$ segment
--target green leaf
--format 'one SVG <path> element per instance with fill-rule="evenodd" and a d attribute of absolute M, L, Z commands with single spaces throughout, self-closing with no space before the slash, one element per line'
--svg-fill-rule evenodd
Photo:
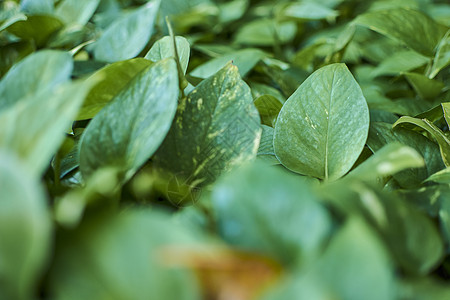
<path fill-rule="evenodd" d="M 181 100 L 173 125 L 166 139 L 154 158 L 155 164 L 183 178 L 204 183 L 210 183 L 225 170 L 254 158 L 259 144 L 261 132 L 259 114 L 254 106 L 249 88 L 240 77 L 236 66 L 229 64 L 213 76 L 201 82 L 186 98 Z"/>
<path fill-rule="evenodd" d="M 435 125 L 431 122 L 426 119 L 420 119 L 414 118 L 407 116 L 403 116 L 392 126 L 395 127 L 401 124 L 405 125 L 406 124 L 411 124 L 419 127 L 423 129 L 431 135 L 437 142 L 439 146 L 442 158 L 444 163 L 447 167 L 450 166 L 450 141 L 446 135 Z"/>
<path fill-rule="evenodd" d="M 361 90 L 352 75 L 344 64 L 334 64 L 322 68 L 312 74 L 285 103 L 278 117 L 275 128 L 274 147 L 277 157 L 284 166 L 295 172 L 323 179 L 336 179 L 347 173 L 356 161 L 364 146 L 367 137 L 369 125 L 369 114 L 367 105 Z"/>
<path fill-rule="evenodd" d="M 0 249 L 0 299 L 33 299 L 36 289 L 44 273 L 46 264 L 51 252 L 51 221 L 47 206 L 47 200 L 38 179 L 30 174 L 22 166 L 13 155 L 1 152 L 0 157 L 0 238 L 1 242 Z"/>
<path fill-rule="evenodd" d="M 11 43 L 0 48 L 0 79 L 4 76 L 14 64 L 18 62 L 35 51 L 35 45 L 30 41 L 21 41 L 17 42 Z"/>
<path fill-rule="evenodd" d="M 0 113 L 0 124 L 10 124 L 10 126 L 2 126 L 0 129 L 0 148 L 11 150 L 17 154 L 26 164 L 26 165 L 33 174 L 39 176 L 46 170 L 52 157 L 57 151 L 64 138 L 65 131 L 69 128 L 91 86 L 90 82 L 66 83 L 54 89 L 48 89 L 36 95 L 33 95 Z"/>
<path fill-rule="evenodd" d="M 450 102 L 444 102 L 446 103 L 441 103 L 441 105 L 440 105 L 444 114 L 444 118 L 448 126 L 450 123 Z"/>
<path fill-rule="evenodd" d="M 408 50 L 398 52 L 382 61 L 372 72 L 373 77 L 380 76 L 393 75 L 397 75 L 403 72 L 411 71 L 424 65 L 430 62 L 430 58 L 422 55 L 414 51 Z"/>
<path fill-rule="evenodd" d="M 90 122 L 83 135 L 80 145 L 80 169 L 84 177 L 88 178 L 96 169 L 109 166 L 116 167 L 120 169 L 126 181 L 150 158 L 160 145 L 168 132 L 176 111 L 178 95 L 178 75 L 175 61 L 171 59 L 166 59 L 152 65 L 140 73 L 102 110 Z"/>
<path fill-rule="evenodd" d="M 372 156 L 366 160 L 354 170 L 348 174 L 348 177 L 356 178 L 360 180 L 364 180 L 373 181 L 379 178 L 393 175 L 400 171 L 410 168 L 417 168 L 425 166 L 425 161 L 415 149 L 398 143 L 390 143 L 383 147 Z"/>
<path fill-rule="evenodd" d="M 436 47 L 445 34 L 447 30 L 446 26 L 441 25 L 426 15 L 418 11 L 404 8 L 394 8 L 389 10 L 370 12 L 357 17 L 355 20 L 356 24 L 362 25 L 380 33 L 404 43 L 412 49 L 427 56 L 433 56 Z"/>
<path fill-rule="evenodd" d="M 377 153 L 387 145 L 393 143 L 400 143 L 416 150 L 420 156 L 424 158 L 425 166 L 424 168 L 416 168 L 405 170 L 397 174 L 392 174 L 397 181 L 402 187 L 413 188 L 418 186 L 429 176 L 445 167 L 442 161 L 438 146 L 434 143 L 419 133 L 399 127 L 392 129 L 392 125 L 386 123 L 379 122 L 371 124 L 367 144 L 373 152 Z"/>
<path fill-rule="evenodd" d="M 338 11 L 329 8 L 319 3 L 307 1 L 300 2 L 295 2 L 289 5 L 281 11 L 282 16 L 293 18 L 301 20 L 323 20 L 321 19 L 333 20 L 339 15 Z"/>
<path fill-rule="evenodd" d="M 269 126 L 274 127 L 276 123 L 276 120 L 281 109 L 283 105 L 278 99 L 273 96 L 269 95 L 264 95 L 255 99 L 254 103 L 259 112 L 261 119 L 261 123 Z"/>
<path fill-rule="evenodd" d="M 259 19 L 247 23 L 238 30 L 235 36 L 235 42 L 239 44 L 257 46 L 272 46 L 278 44 L 284 44 L 290 42 L 295 36 L 297 29 L 295 22 L 285 22 L 279 23 L 273 20 L 267 19 Z"/>
<path fill-rule="evenodd" d="M 173 46 L 173 42 L 170 36 L 165 36 L 159 40 L 154 43 L 152 47 L 146 55 L 145 58 L 154 62 L 156 62 L 169 57 L 175 58 L 175 50 Z M 183 73 L 185 74 L 188 66 L 190 54 L 190 45 L 186 38 L 180 36 L 176 36 L 176 45 Z"/>
<path fill-rule="evenodd" d="M 426 182 L 430 181 L 443 184 L 450 184 L 450 168 L 446 168 L 433 174 L 430 176 L 425 180 Z"/>
<path fill-rule="evenodd" d="M 33 40 L 38 48 L 44 47 L 52 35 L 58 31 L 63 28 L 63 24 L 58 18 L 46 15 L 44 16 L 37 16 L 30 16 L 23 20 L 16 22 L 7 28 L 7 31 L 22 39 L 29 40 Z"/>
<path fill-rule="evenodd" d="M 152 0 L 138 9 L 120 18 L 112 23 L 92 46 L 92 50 L 95 58 L 100 61 L 111 62 L 133 58 L 143 50 L 152 35 L 156 16 L 159 9 L 160 0 Z"/>
<path fill-rule="evenodd" d="M 125 89 L 132 79 L 134 78 L 147 67 L 152 63 L 144 58 L 136 58 L 130 60 L 122 61 L 111 64 L 101 69 L 92 75 L 89 80 L 97 81 L 97 83 L 90 91 L 86 98 L 82 107 L 79 112 L 77 119 L 79 120 L 92 118 L 108 103 L 118 94 L 124 89 Z"/>
<path fill-rule="evenodd" d="M 309 188 L 307 182 L 282 170 L 257 164 L 253 164 L 241 168 L 224 176 L 214 186 L 211 193 L 211 202 L 219 234 L 229 243 L 242 249 L 270 254 L 288 266 L 292 266 L 298 263 L 306 265 L 311 258 L 318 255 L 331 229 L 331 223 L 327 212 Z"/>
<path fill-rule="evenodd" d="M 448 30 L 446 34 L 441 41 L 438 46 L 431 70 L 430 71 L 429 78 L 434 78 L 439 72 L 445 68 L 450 65 L 450 30 Z"/>
<path fill-rule="evenodd" d="M 58 5 L 55 11 L 55 15 L 61 19 L 64 23 L 69 24 L 85 25 L 89 21 L 96 10 L 99 4 L 100 0 L 62 0 Z"/>
<path fill-rule="evenodd" d="M 94 218 L 87 219 L 77 230 L 63 231 L 59 237 L 54 260 L 50 274 L 50 291 L 55 298 L 64 300 L 89 299 L 169 299 L 192 300 L 200 299 L 198 284 L 195 279 L 194 275 L 189 272 L 173 267 L 166 255 L 176 247 L 187 247 L 196 243 L 189 231 L 170 221 L 169 216 L 150 210 L 129 209 L 119 214 L 98 213 Z"/>
<path fill-rule="evenodd" d="M 337 299 L 359 300 L 362 299 L 372 300 L 385 299 L 395 299 L 394 271 L 390 259 L 384 246 L 374 231 L 369 228 L 361 219 L 355 217 L 349 219 L 332 239 L 319 263 L 319 268 L 318 272 L 321 281 L 328 285 Z"/>
<path fill-rule="evenodd" d="M 421 74 L 405 72 L 404 75 L 416 92 L 421 98 L 428 100 L 432 100 L 439 96 L 445 86 L 444 83 L 433 79 L 429 79 L 429 78 Z"/>
<path fill-rule="evenodd" d="M 201 78 L 207 78 L 213 75 L 221 69 L 228 63 L 232 61 L 235 66 L 239 69 L 239 74 L 243 77 L 250 71 L 254 68 L 254 66 L 266 55 L 261 50 L 257 49 L 253 49 L 249 49 L 239 50 L 220 56 L 209 61 L 199 66 L 192 71 L 189 75 Z"/>
<path fill-rule="evenodd" d="M 280 163 L 279 162 L 275 155 L 273 144 L 274 129 L 271 127 L 264 125 L 262 125 L 262 132 L 261 139 L 257 154 L 257 158 L 272 165 L 276 165 Z"/>
<path fill-rule="evenodd" d="M 69 80 L 72 72 L 73 66 L 72 58 L 68 53 L 54 50 L 42 50 L 27 57 L 15 65 L 5 76 L 0 82 L 0 110 L 4 109 L 18 102 L 24 98 L 39 94 L 43 91 L 55 88 L 56 86 Z"/>
<path fill-rule="evenodd" d="M 53 0 L 21 0 L 20 3 L 20 7 L 21 11 L 25 12 L 25 13 L 33 15 L 33 14 L 38 15 L 50 15 L 53 13 L 54 9 L 54 5 Z"/>

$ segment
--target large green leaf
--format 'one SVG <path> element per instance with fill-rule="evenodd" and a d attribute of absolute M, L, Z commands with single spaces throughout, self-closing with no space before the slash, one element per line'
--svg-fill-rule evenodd
<path fill-rule="evenodd" d="M 122 61 L 111 64 L 101 69 L 92 75 L 90 79 L 91 80 L 97 81 L 97 83 L 90 91 L 86 98 L 77 118 L 79 120 L 92 118 L 112 99 L 129 84 L 130 81 L 139 74 L 142 70 L 151 65 L 151 62 L 142 58 L 137 58 L 129 60 Z"/>
<path fill-rule="evenodd" d="M 212 181 L 225 170 L 254 158 L 259 144 L 261 132 L 259 116 L 253 102 L 249 88 L 240 77 L 236 66 L 229 64 L 213 76 L 201 82 L 186 98 L 181 100 L 176 117 L 168 136 L 158 151 L 154 160 L 157 165 L 183 178 L 208 183 Z"/>
<path fill-rule="evenodd" d="M 324 242 L 327 238 L 331 228 L 329 216 L 307 185 L 306 181 L 302 182 L 298 177 L 283 170 L 278 170 L 268 166 L 253 164 L 236 170 L 228 174 L 214 185 L 211 195 L 212 208 L 220 235 L 229 243 L 243 249 L 270 254 L 287 265 L 307 264 L 309 259 L 319 254 Z"/>
<path fill-rule="evenodd" d="M 152 47 L 146 55 L 145 58 L 150 60 L 156 62 L 169 57 L 175 58 L 175 51 L 172 38 L 170 36 L 166 36 L 161 39 L 155 42 Z M 187 69 L 189 61 L 190 53 L 190 45 L 186 38 L 179 36 L 175 36 L 177 51 L 179 57 L 182 70 L 185 74 Z"/>
<path fill-rule="evenodd" d="M 152 34 L 157 13 L 159 9 L 160 0 L 150 0 L 147 4 L 115 21 L 108 27 L 102 35 L 92 46 L 94 56 L 97 60 L 111 62 L 133 58 L 141 52 L 148 42 Z"/>
<path fill-rule="evenodd" d="M 414 118 L 407 116 L 402 116 L 398 121 L 394 123 L 393 128 L 401 124 L 404 125 L 410 125 L 417 126 L 423 129 L 431 135 L 438 143 L 443 161 L 447 167 L 450 166 L 450 139 L 443 133 L 441 129 L 427 119 L 422 119 Z"/>
<path fill-rule="evenodd" d="M 369 125 L 369 114 L 367 104 L 360 88 L 350 72 L 344 64 L 334 64 L 322 68 L 312 74 L 285 103 L 278 117 L 275 128 L 274 143 L 275 153 L 282 164 L 289 169 L 300 174 L 308 175 L 323 179 L 336 179 L 348 172 L 357 159 L 363 148 L 367 137 Z"/>
<path fill-rule="evenodd" d="M 116 215 L 99 214 L 85 222 L 77 230 L 67 231 L 62 231 L 57 242 L 57 250 L 50 274 L 50 289 L 55 298 L 64 300 L 89 299 L 170 299 L 191 300 L 200 299 L 198 285 L 192 273 L 170 267 L 172 262 L 167 257 L 169 251 L 196 243 L 188 231 L 171 221 L 168 216 L 153 211 L 131 209 Z"/>
<path fill-rule="evenodd" d="M 233 64 L 236 65 L 239 70 L 239 72 L 242 77 L 246 75 L 265 55 L 261 50 L 257 49 L 243 49 L 245 50 L 240 50 L 229 53 L 210 60 L 194 69 L 190 74 L 190 75 L 201 78 L 207 78 L 213 75 L 227 64 L 228 62 L 233 61 Z"/>
<path fill-rule="evenodd" d="M 51 50 L 42 50 L 27 57 L 15 65 L 5 76 L 0 82 L 0 110 L 14 104 L 22 99 L 30 96 L 37 95 L 43 91 L 55 88 L 58 85 L 69 80 L 73 69 L 73 62 L 70 54 L 61 51 Z"/>
<path fill-rule="evenodd" d="M 59 17 L 61 20 L 67 24 L 85 25 L 93 15 L 100 1 L 101 0 L 62 0 L 58 5 L 55 11 L 55 15 Z"/>
<path fill-rule="evenodd" d="M 99 112 L 87 127 L 80 143 L 80 168 L 84 177 L 88 177 L 97 169 L 107 166 L 118 167 L 123 173 L 124 179 L 129 179 L 142 164 L 151 157 L 160 145 L 169 130 L 176 111 L 177 101 L 179 92 L 178 87 L 178 75 L 175 61 L 171 59 L 166 59 L 152 65 L 140 73 L 113 99 L 109 105 Z"/>
<path fill-rule="evenodd" d="M 436 47 L 449 28 L 436 22 L 426 15 L 416 10 L 403 8 L 396 8 L 382 11 L 369 12 L 360 16 L 355 19 L 355 23 L 365 26 L 382 34 L 400 41 L 404 43 L 412 49 L 427 56 L 433 56 Z"/>
<path fill-rule="evenodd" d="M 30 174 L 17 160 L 15 156 L 0 152 L 0 241 L 0 299 L 32 299 L 38 284 L 43 275 L 44 268 L 50 253 L 51 235 L 51 221 L 47 206 L 45 194 L 38 180 Z"/>
<path fill-rule="evenodd" d="M 424 159 L 425 164 L 424 168 L 415 168 L 402 171 L 396 175 L 392 174 L 394 177 L 402 187 L 411 188 L 417 187 L 424 180 L 429 176 L 434 173 L 445 167 L 442 161 L 438 146 L 434 143 L 419 133 L 402 128 L 398 128 L 392 129 L 392 125 L 387 123 L 377 122 L 371 124 L 367 143 L 371 150 L 376 153 L 388 144 L 397 142 L 415 149 Z"/>
<path fill-rule="evenodd" d="M 6 124 L 10 125 L 0 127 L 0 148 L 5 148 L 14 152 L 26 163 L 26 165 L 33 174 L 38 175 L 42 174 L 48 166 L 52 157 L 57 151 L 64 138 L 64 134 L 69 128 L 91 86 L 90 82 L 77 82 L 64 84 L 54 89 L 47 90 L 36 95 L 33 95 L 0 113 L 0 124 Z"/>

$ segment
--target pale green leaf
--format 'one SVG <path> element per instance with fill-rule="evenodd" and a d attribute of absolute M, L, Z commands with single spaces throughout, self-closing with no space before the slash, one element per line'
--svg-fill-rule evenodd
<path fill-rule="evenodd" d="M 169 57 L 175 58 L 175 52 L 172 39 L 170 36 L 166 36 L 155 42 L 152 47 L 146 55 L 145 58 L 150 60 L 156 62 Z M 180 36 L 176 36 L 176 43 L 177 51 L 182 69 L 183 72 L 186 73 L 189 61 L 190 53 L 190 47 L 189 43 L 186 38 Z"/>
<path fill-rule="evenodd" d="M 450 65 L 450 29 L 443 38 L 439 44 L 438 47 L 429 76 L 431 79 L 435 77 L 439 72 L 445 68 Z"/>
<path fill-rule="evenodd" d="M 1 151 L 0 156 L 0 241 L 0 299 L 33 299 L 38 285 L 45 271 L 46 264 L 51 252 L 51 218 L 47 206 L 47 199 L 38 179 L 28 172 L 13 155 Z"/>
<path fill-rule="evenodd" d="M 232 61 L 235 66 L 239 69 L 239 73 L 242 77 L 246 75 L 265 55 L 261 50 L 257 49 L 243 49 L 245 50 L 240 50 L 229 53 L 210 60 L 194 69 L 189 75 L 201 78 L 207 78 L 213 75 L 221 69 L 228 63 Z"/>
<path fill-rule="evenodd" d="M 55 11 L 55 15 L 61 19 L 64 23 L 69 24 L 85 25 L 90 19 L 96 10 L 101 0 L 62 0 L 58 5 Z"/>
<path fill-rule="evenodd" d="M 12 105 L 24 98 L 38 94 L 43 91 L 55 88 L 56 86 L 69 80 L 73 69 L 73 62 L 70 54 L 61 51 L 51 50 L 42 50 L 27 57 L 13 66 L 0 82 L 0 110 Z"/>
<path fill-rule="evenodd" d="M 334 64 L 322 68 L 312 74 L 285 103 L 278 117 L 275 128 L 274 147 L 277 157 L 284 166 L 295 172 L 323 179 L 336 179 L 347 173 L 356 161 L 364 146 L 367 137 L 369 125 L 369 114 L 367 104 L 360 88 L 350 72 L 344 64 Z"/>
<path fill-rule="evenodd" d="M 90 82 L 77 82 L 64 84 L 54 89 L 44 91 L 36 95 L 32 95 L 28 98 L 5 110 L 0 113 L 0 124 L 10 124 L 10 126 L 4 126 L 0 127 L 0 148 L 7 149 L 14 152 L 21 158 L 32 173 L 39 176 L 46 170 L 52 157 L 57 151 L 64 138 L 64 134 L 70 127 L 83 101 L 91 86 Z"/>
<path fill-rule="evenodd" d="M 393 55 L 388 57 L 384 60 L 371 72 L 374 77 L 376 76 L 397 75 L 401 73 L 413 70 L 427 64 L 431 59 L 411 50 L 406 50 L 404 51 L 398 52 Z"/>
<path fill-rule="evenodd" d="M 104 32 L 101 36 L 92 46 L 94 57 L 98 60 L 108 62 L 113 62 L 132 58 L 139 54 L 143 49 L 152 35 L 154 25 L 159 8 L 160 0 L 151 0 L 141 7 L 134 11 L 120 18 L 112 23 Z"/>
<path fill-rule="evenodd" d="M 319 3 L 314 2 L 310 1 L 304 1 L 300 2 L 295 2 L 289 5 L 282 11 L 282 15 L 284 16 L 302 20 L 320 20 L 324 19 L 331 20 L 335 19 L 339 14 L 339 12 L 335 10 L 329 8 Z"/>
<path fill-rule="evenodd" d="M 307 182 L 298 177 L 285 171 L 268 166 L 253 164 L 241 168 L 231 172 L 222 178 L 214 185 L 211 195 L 211 201 L 219 234 L 229 243 L 242 249 L 270 254 L 282 262 L 290 266 L 297 264 L 307 264 L 307 260 L 317 256 L 331 229 L 331 223 L 327 212 L 310 189 Z"/>
<path fill-rule="evenodd" d="M 296 34 L 297 28 L 295 22 L 283 22 L 279 23 L 273 20 L 267 19 L 259 19 L 247 23 L 238 30 L 235 36 L 235 42 L 239 44 L 259 46 L 272 46 L 278 44 L 284 44 L 292 40 Z"/>

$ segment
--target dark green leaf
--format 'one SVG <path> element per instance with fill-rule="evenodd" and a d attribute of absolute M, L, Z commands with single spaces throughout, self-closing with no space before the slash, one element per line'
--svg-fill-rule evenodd
<path fill-rule="evenodd" d="M 178 95 L 178 80 L 176 64 L 173 59 L 165 59 L 148 67 L 137 76 L 119 93 L 112 100 L 110 104 L 98 113 L 88 126 L 80 143 L 80 168 L 83 175 L 86 179 L 97 169 L 108 166 L 120 168 L 125 180 L 129 179 L 153 154 L 158 148 L 168 132 L 176 111 Z"/>
<path fill-rule="evenodd" d="M 24 20 L 16 22 L 7 28 L 8 32 L 9 32 L 22 39 L 30 40 L 34 41 L 37 47 L 41 47 L 45 46 L 51 35 L 55 33 L 59 30 L 63 28 L 63 24 L 58 18 L 46 15 L 42 16 L 37 15 L 35 16 L 29 16 Z"/>
<path fill-rule="evenodd" d="M 269 95 L 264 95 L 255 99 L 254 103 L 259 112 L 261 119 L 261 123 L 269 126 L 274 127 L 279 113 L 283 105 L 278 99 L 273 96 Z"/>
<path fill-rule="evenodd" d="M 100 1 L 101 0 L 62 0 L 58 5 L 55 11 L 55 15 L 61 19 L 64 23 L 69 24 L 85 25 L 93 15 Z"/>
<path fill-rule="evenodd" d="M 186 98 L 181 100 L 174 123 L 166 140 L 158 151 L 154 160 L 157 165 L 187 180 L 209 183 L 224 171 L 254 158 L 259 144 L 261 132 L 259 114 L 254 106 L 249 88 L 240 77 L 236 66 L 229 64 L 213 76 L 201 82 Z"/>

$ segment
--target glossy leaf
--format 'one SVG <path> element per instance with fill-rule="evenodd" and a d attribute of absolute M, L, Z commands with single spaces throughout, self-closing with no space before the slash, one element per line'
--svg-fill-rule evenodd
<path fill-rule="evenodd" d="M 436 22 L 426 15 L 416 10 L 400 8 L 386 10 L 366 13 L 356 18 L 355 21 L 357 24 L 365 26 L 382 34 L 400 41 L 404 43 L 412 49 L 427 56 L 432 56 L 436 47 L 447 31 L 446 27 Z"/>
<path fill-rule="evenodd" d="M 214 210 L 218 231 L 226 241 L 240 248 L 270 254 L 286 264 L 291 265 L 297 263 L 297 256 L 301 263 L 306 264 L 308 259 L 317 255 L 329 233 L 331 223 L 328 214 L 319 203 L 306 184 L 291 174 L 265 166 L 255 165 L 244 167 L 228 174 L 216 183 L 211 194 L 212 206 Z M 278 222 L 271 222 L 275 218 Z"/>
<path fill-rule="evenodd" d="M 186 180 L 193 181 L 204 184 L 212 182 L 217 176 L 234 166 L 238 165 L 255 158 L 261 135 L 260 122 L 258 112 L 254 106 L 249 87 L 245 83 L 240 77 L 236 66 L 229 64 L 213 76 L 203 81 L 188 95 L 186 99 L 182 99 L 177 111 L 177 115 L 167 138 L 157 153 L 154 162 L 159 166 Z"/>
<path fill-rule="evenodd" d="M 169 129 L 175 114 L 178 96 L 178 79 L 176 65 L 174 59 L 165 59 L 145 69 L 128 84 L 126 88 L 116 95 L 109 105 L 99 112 L 89 124 L 84 133 L 80 145 L 80 170 L 86 179 L 97 169 L 108 166 L 120 168 L 125 180 L 129 179 L 153 154 L 161 144 Z"/>
<path fill-rule="evenodd" d="M 120 18 L 111 24 L 97 41 L 92 46 L 92 50 L 95 58 L 100 61 L 111 62 L 133 58 L 141 52 L 150 38 L 153 32 L 153 28 L 158 10 L 159 10 L 160 0 L 152 0 L 140 8 Z"/>
<path fill-rule="evenodd" d="M 254 68 L 254 66 L 266 55 L 261 50 L 257 49 L 245 49 L 225 54 L 213 59 L 199 66 L 192 71 L 189 75 L 201 78 L 207 78 L 213 75 L 221 69 L 228 63 L 232 61 L 235 66 L 239 69 L 239 74 L 243 77 L 250 71 Z"/>
<path fill-rule="evenodd" d="M 57 151 L 64 138 L 64 134 L 70 126 L 91 86 L 90 82 L 78 82 L 65 84 L 54 89 L 44 91 L 36 95 L 32 95 L 15 105 L 4 110 L 0 114 L 0 124 L 11 124 L 11 126 L 2 126 L 0 129 L 0 148 L 11 150 L 24 161 L 29 170 L 35 175 L 39 176 L 45 171 L 52 157 Z"/>
<path fill-rule="evenodd" d="M 440 148 L 440 150 L 443 161 L 447 167 L 450 166 L 450 141 L 446 135 L 435 125 L 429 121 L 425 119 L 420 119 L 404 116 L 399 119 L 395 124 L 394 122 L 393 128 L 401 124 L 410 124 L 418 126 L 428 132 L 437 142 Z"/>
<path fill-rule="evenodd" d="M 61 51 L 51 50 L 43 50 L 30 55 L 15 65 L 5 76 L 0 82 L 0 110 L 4 109 L 18 102 L 24 98 L 39 94 L 44 91 L 52 89 L 60 84 L 69 80 L 73 69 L 73 62 L 71 56 L 67 53 Z"/>
<path fill-rule="evenodd" d="M 126 88 L 130 81 L 152 63 L 147 60 L 142 58 L 137 58 L 129 60 L 122 61 L 111 64 L 101 69 L 92 75 L 89 80 L 97 81 L 97 84 L 93 86 L 86 98 L 77 118 L 79 120 L 92 118 L 108 103 L 119 93 Z"/>
<path fill-rule="evenodd" d="M 397 53 L 387 58 L 379 65 L 374 69 L 372 73 L 374 76 L 397 75 L 401 73 L 413 70 L 427 64 L 430 60 L 429 58 L 411 50 L 406 50 Z"/>
<path fill-rule="evenodd" d="M 0 188 L 2 192 L 0 198 L 0 237 L 1 241 L 0 252 L 0 299 L 28 299 L 32 298 L 44 272 L 51 252 L 51 221 L 45 194 L 40 182 L 21 165 L 14 155 L 8 154 L 2 151 L 0 155 Z"/>
<path fill-rule="evenodd" d="M 55 15 L 61 19 L 64 23 L 69 24 L 85 25 L 93 15 L 99 4 L 100 0 L 62 0 L 58 5 L 55 11 Z"/>
<path fill-rule="evenodd" d="M 156 62 L 169 57 L 175 58 L 175 52 L 172 39 L 168 36 L 166 36 L 154 43 L 152 47 L 146 55 L 145 58 L 150 60 Z M 177 35 L 176 40 L 177 52 L 179 57 L 182 70 L 185 74 L 187 69 L 189 61 L 190 53 L 190 46 L 188 41 L 183 37 Z"/>
<path fill-rule="evenodd" d="M 367 137 L 369 124 L 369 117 L 368 108 L 360 88 L 345 65 L 341 64 L 335 64 L 321 68 L 311 75 L 286 102 L 279 114 L 275 128 L 274 147 L 277 157 L 284 166 L 295 172 L 323 179 L 337 179 L 349 171 L 363 149 Z"/>

